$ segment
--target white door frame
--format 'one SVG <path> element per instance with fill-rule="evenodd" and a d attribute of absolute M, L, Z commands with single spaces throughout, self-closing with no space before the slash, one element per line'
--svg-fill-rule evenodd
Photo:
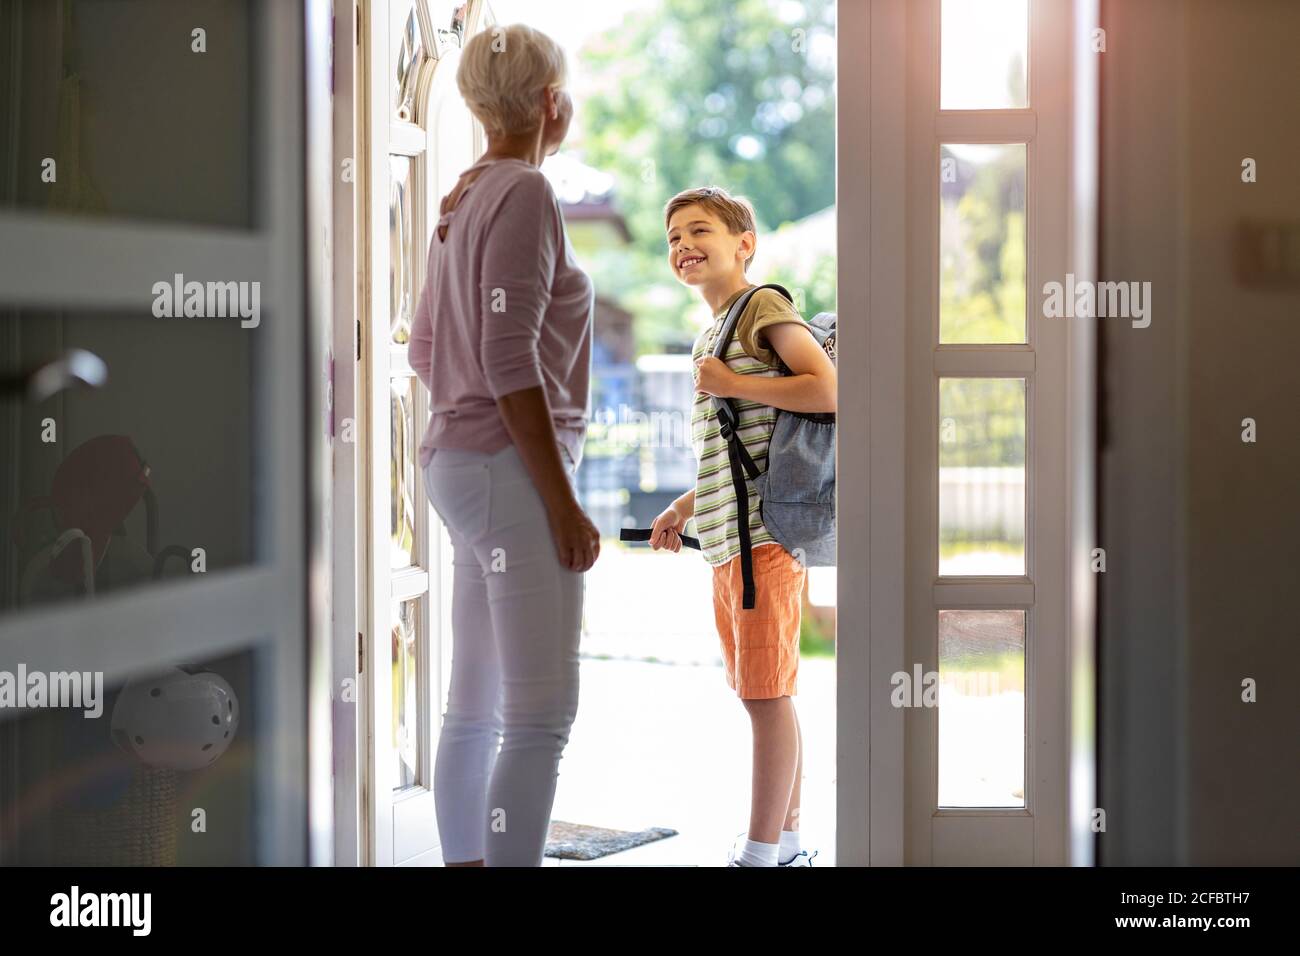
<path fill-rule="evenodd" d="M 1068 638 L 1066 450 L 1069 425 L 1065 413 L 1068 323 L 1042 318 L 1037 291 L 1050 279 L 1065 280 L 1068 239 L 1065 183 L 1068 176 L 1069 0 L 1030 0 L 1027 110 L 940 111 L 940 0 L 929 0 L 908 7 L 909 171 L 907 190 L 909 237 L 908 417 L 909 447 L 907 626 L 908 660 L 920 662 L 925 672 L 938 671 L 938 608 L 1017 608 L 1025 611 L 1025 767 L 1023 808 L 937 808 L 939 714 L 935 708 L 909 708 L 907 712 L 908 863 L 924 865 L 1065 864 L 1067 810 Z M 953 347 L 938 345 L 939 203 L 939 147 L 942 142 L 1026 143 L 1026 345 Z M 938 388 L 940 375 L 1024 378 L 1026 407 L 1025 574 L 1019 578 L 938 577 Z"/>
<path fill-rule="evenodd" d="M 869 3 L 841 2 L 837 15 L 837 305 L 840 316 L 837 466 L 837 865 L 901 866 L 904 856 L 903 721 L 901 712 L 889 706 L 888 675 L 903 669 L 904 439 L 904 244 L 896 238 L 903 235 L 904 128 L 905 0 L 873 0 Z"/>
<path fill-rule="evenodd" d="M 1096 607 L 1097 579 L 1091 568 L 1091 550 L 1101 544 L 1096 507 L 1096 477 L 1098 469 L 1097 415 L 1098 383 L 1096 318 L 1075 318 L 1070 327 L 1068 386 L 1068 471 L 1071 554 L 1069 565 L 1069 798 L 1069 865 L 1094 866 L 1097 834 L 1093 828 L 1093 816 L 1099 800 L 1096 783 L 1098 709 L 1096 663 Z M 1087 52 L 1082 44 L 1100 24 L 1100 0 L 1073 0 L 1071 105 L 1068 262 L 1077 279 L 1098 280 L 1100 106 L 1100 58 Z"/>
<path fill-rule="evenodd" d="M 378 448 L 388 437 L 387 385 L 367 372 L 371 356 L 387 349 L 387 341 L 374 330 L 387 327 L 387 309 L 377 316 L 371 308 L 371 275 L 387 273 L 387 243 L 381 240 L 382 272 L 377 272 L 369 236 L 387 237 L 387 193 L 376 210 L 371 203 L 373 168 L 377 158 L 387 162 L 387 144 L 377 146 L 367 127 L 368 110 L 386 109 L 387 88 L 372 82 L 372 75 L 388 76 L 386 47 L 376 48 L 386 61 L 382 68 L 372 63 L 370 22 L 379 5 L 368 0 L 338 0 L 335 9 L 334 92 L 334 314 L 331 363 L 334 435 L 332 488 L 333 674 L 337 698 L 333 716 L 335 865 L 385 865 L 393 863 L 391 827 L 379 827 L 373 788 L 379 772 L 373 748 L 372 714 L 378 706 L 391 706 L 390 694 L 369 682 L 378 650 L 375 634 L 388 634 L 387 603 L 370 600 L 378 585 L 385 595 L 392 589 L 386 567 L 383 581 L 376 585 L 372 550 L 376 533 L 386 542 L 388 529 L 372 525 L 371 516 L 384 510 L 368 488 L 368 477 L 376 467 L 387 473 L 386 451 Z M 430 577 L 429 628 L 439 645 L 450 613 L 440 598 L 445 574 Z M 429 686 L 443 692 L 448 649 L 430 658 Z M 469 10 L 467 36 L 492 17 L 480 2 Z M 430 543 L 429 568 L 445 565 L 442 535 Z M 340 693 L 345 681 L 351 681 L 349 700 Z M 386 497 L 386 481 L 373 492 Z M 386 800 L 384 814 L 390 814 L 392 801 Z M 371 409 L 385 421 L 371 420 Z"/>
<path fill-rule="evenodd" d="M 1089 79 L 1071 57 L 1071 39 L 1096 20 L 1093 0 L 1076 9 L 1068 0 L 1031 0 L 1030 110 L 974 115 L 938 112 L 938 0 L 872 0 L 870 4 L 842 3 L 839 9 L 838 221 L 841 358 L 839 467 L 838 858 L 841 864 L 1065 863 L 1069 856 L 1071 722 L 1092 705 L 1072 709 L 1070 692 L 1091 693 L 1071 670 L 1091 648 L 1091 583 L 1086 565 L 1091 543 L 1091 327 L 1041 319 L 1035 292 L 1047 279 L 1088 276 L 1095 170 L 1087 161 L 1090 143 L 1071 140 L 1089 129 L 1070 95 L 1071 84 Z M 935 602 L 945 606 L 1024 606 L 1029 610 L 1026 809 L 938 811 L 934 804 L 935 714 L 922 708 L 896 709 L 889 705 L 890 676 L 915 662 L 937 669 Z M 937 152 L 942 141 L 1029 142 L 1027 346 L 939 356 L 934 349 L 937 306 Z M 937 579 L 937 376 L 941 361 L 944 374 L 1023 374 L 1030 380 L 1026 577 L 1018 579 Z M 1074 790 L 1076 818 L 1092 801 L 1083 788 Z"/>
<path fill-rule="evenodd" d="M 360 12 L 358 0 L 335 0 L 333 60 L 333 209 L 332 316 L 330 362 L 332 409 L 331 478 L 330 482 L 332 618 L 331 656 L 333 693 L 332 732 L 334 866 L 358 866 L 363 860 L 364 810 L 360 774 L 364 763 L 364 704 L 360 684 L 363 651 L 358 613 L 358 584 L 362 567 L 358 533 L 359 508 L 358 409 L 360 326 L 358 305 L 364 294 L 364 273 L 359 268 L 361 200 L 365 190 L 357 188 L 364 164 L 358 150 L 357 110 L 362 87 L 359 72 Z"/>
<path fill-rule="evenodd" d="M 337 582 L 333 644 L 336 676 L 353 676 L 358 693 L 354 705 L 337 708 L 334 725 L 340 749 L 336 753 L 336 858 L 340 863 L 383 866 L 440 863 L 431 789 L 434 750 L 449 661 L 449 607 L 442 597 L 451 568 L 446 534 L 427 505 L 418 468 L 416 478 L 416 566 L 395 571 L 389 568 L 390 376 L 409 373 L 404 347 L 393 347 L 389 330 L 389 155 L 401 153 L 420 160 L 414 186 L 423 201 L 414 205 L 412 229 L 419 252 L 412 285 L 418 298 L 433 217 L 428 216 L 450 184 L 437 181 L 432 166 L 437 151 L 432 98 L 425 94 L 454 82 L 454 50 L 420 83 L 416 124 L 393 118 L 391 98 L 390 0 L 346 0 L 335 16 L 348 19 L 337 36 L 349 39 L 349 55 L 339 56 L 339 111 L 348 115 L 336 121 L 336 148 L 356 157 L 353 182 L 336 185 L 336 218 L 349 221 L 338 229 L 340 247 L 347 245 L 351 258 L 337 257 L 335 286 L 341 305 L 334 335 L 336 420 L 352 429 L 353 442 L 336 442 L 333 513 L 335 522 L 334 573 Z M 395 756 L 380 738 L 393 704 L 389 674 L 392 601 L 423 595 L 418 654 L 421 665 L 420 713 L 427 716 L 420 744 L 419 785 L 396 794 L 391 789 Z M 481 0 L 469 4 L 465 28 L 466 39 L 491 18 Z M 415 419 L 419 429 L 428 418 L 427 390 L 416 388 Z M 429 0 L 417 0 L 425 27 L 434 25 L 428 14 Z M 482 137 L 473 133 L 471 152 L 482 152 Z M 466 157 L 456 171 L 468 166 L 474 157 Z"/>
<path fill-rule="evenodd" d="M 394 583 L 388 556 L 390 537 L 391 346 L 389 292 L 390 269 L 389 182 L 390 153 L 398 151 L 417 157 L 426 145 L 409 122 L 395 136 L 393 128 L 390 0 L 370 0 L 362 5 L 362 36 L 365 116 L 364 123 L 365 151 L 363 217 L 366 227 L 361 256 L 367 279 L 361 305 L 359 389 L 363 397 L 359 405 L 359 518 L 362 593 L 357 597 L 364 643 L 363 710 L 366 729 L 363 770 L 366 816 L 365 860 L 369 865 L 390 866 L 398 862 L 393 819 L 403 801 L 391 788 L 397 757 L 385 742 L 393 704 L 391 682 L 391 609 Z M 416 570 L 408 591 L 412 596 L 428 588 L 428 576 Z M 432 827 L 431 790 L 424 788 L 416 795 Z M 421 630 L 427 632 L 427 612 L 421 616 Z M 422 232 L 419 222 L 412 222 L 418 235 Z M 427 654 L 418 657 L 427 664 Z"/>

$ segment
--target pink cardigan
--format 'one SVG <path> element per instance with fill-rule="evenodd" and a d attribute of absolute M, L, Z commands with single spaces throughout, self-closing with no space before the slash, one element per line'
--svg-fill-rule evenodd
<path fill-rule="evenodd" d="M 499 159 L 475 164 L 486 167 L 439 223 L 449 224 L 445 241 L 434 232 L 428 255 L 426 277 L 413 319 L 408 358 L 413 371 L 431 393 L 431 417 L 418 453 L 423 468 L 437 446 L 494 453 L 512 442 L 495 403 L 500 396 L 543 384 L 557 435 L 575 463 L 579 461 L 589 418 L 593 301 L 593 284 L 572 257 L 558 201 L 542 171 L 523 160 Z"/>

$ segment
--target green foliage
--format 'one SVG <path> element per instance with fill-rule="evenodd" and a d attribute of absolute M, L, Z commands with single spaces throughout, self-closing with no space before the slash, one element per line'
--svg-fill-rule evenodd
<path fill-rule="evenodd" d="M 1025 462 L 1025 392 L 1023 380 L 990 378 L 943 378 L 940 383 L 940 467 L 990 467 L 1023 466 Z M 949 419 L 953 420 L 949 428 L 943 424 Z"/>
<path fill-rule="evenodd" d="M 801 616 L 800 629 L 800 656 L 804 658 L 815 657 L 835 657 L 835 636 L 833 630 L 827 628 L 820 624 L 805 608 Z"/>
<path fill-rule="evenodd" d="M 664 203 L 679 190 L 714 183 L 753 201 L 762 233 L 800 219 L 835 203 L 834 59 L 816 54 L 828 49 L 835 29 L 832 0 L 778 3 L 767 0 L 663 0 L 588 43 L 581 56 L 583 73 L 600 78 L 600 88 L 584 102 L 581 126 L 587 133 L 575 146 L 584 162 L 615 176 L 618 201 L 634 238 L 632 249 L 608 249 L 592 257 L 590 265 L 596 286 L 635 313 L 638 350 L 660 350 L 665 344 L 687 345 L 696 333 L 683 318 L 695 300 L 691 292 L 675 282 L 668 267 L 662 215 Z M 782 12 L 797 13 L 802 5 L 803 15 L 784 20 Z"/>
<path fill-rule="evenodd" d="M 807 320 L 821 312 L 835 312 L 837 308 L 837 258 L 828 254 L 819 257 L 809 275 L 797 275 L 785 268 L 775 269 L 768 280 L 782 285 L 797 296 L 800 289 L 803 294 L 802 313 Z"/>
<path fill-rule="evenodd" d="M 1021 343 L 1025 342 L 1026 292 L 1026 244 L 1024 206 L 1025 150 L 1008 148 L 977 164 L 959 158 L 956 163 L 966 178 L 958 199 L 953 196 L 959 189 L 945 186 L 941 230 L 943 245 L 941 258 L 940 309 L 942 338 L 945 343 Z M 1025 459 L 1025 395 L 1022 381 L 970 378 L 943 380 L 940 387 L 940 418 L 954 420 L 950 440 L 945 440 L 941 424 L 940 467 L 974 467 L 1023 466 Z M 946 159 L 955 155 L 945 147 L 942 154 Z"/>
<path fill-rule="evenodd" d="M 584 162 L 615 176 L 617 201 L 633 234 L 632 246 L 610 245 L 583 256 L 598 290 L 634 313 L 637 352 L 687 348 L 698 331 L 687 319 L 699 306 L 695 293 L 676 282 L 668 265 L 662 217 L 663 204 L 678 190 L 713 183 L 748 197 L 756 206 L 761 241 L 780 227 L 832 206 L 835 198 L 834 62 L 816 53 L 834 46 L 833 0 L 786 3 L 775 0 L 659 0 L 586 44 L 579 69 L 596 86 L 581 105 L 582 138 L 569 144 Z M 1023 342 L 1026 284 L 1023 152 L 1008 151 L 983 162 L 958 161 L 964 176 L 959 198 L 944 207 L 945 224 L 960 224 L 959 241 L 942 258 L 941 315 L 959 318 L 961 342 Z M 1023 394 L 966 379 L 949 383 L 943 412 L 957 421 L 958 444 L 940 447 L 943 466 L 1023 463 L 1025 435 Z M 804 316 L 836 310 L 836 259 L 826 254 L 804 276 L 779 267 L 765 277 L 804 292 Z"/>
<path fill-rule="evenodd" d="M 1025 228 L 1024 203 L 1025 149 L 1009 147 L 998 152 L 993 159 L 974 165 L 970 180 L 955 202 L 952 187 L 945 187 L 941 216 L 940 311 L 942 340 L 946 343 L 1016 343 L 1025 341 Z M 969 174 L 971 163 L 957 159 L 958 169 Z M 941 154 L 945 160 L 956 158 L 946 147 Z"/>

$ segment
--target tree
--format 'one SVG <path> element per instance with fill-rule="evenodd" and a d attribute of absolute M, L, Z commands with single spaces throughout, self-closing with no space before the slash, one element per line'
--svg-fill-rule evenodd
<path fill-rule="evenodd" d="M 692 302 L 690 293 L 676 284 L 667 267 L 662 208 L 672 194 L 695 185 L 716 184 L 748 197 L 756 208 L 760 231 L 769 231 L 832 205 L 835 197 L 834 12 L 832 0 L 663 0 L 592 41 L 581 54 L 582 68 L 601 85 L 585 104 L 581 124 L 588 133 L 576 146 L 584 162 L 616 176 L 618 200 L 633 236 L 633 249 L 601 253 L 592 264 L 595 282 L 637 314 L 638 345 L 647 349 L 688 342 L 695 332 L 683 320 Z"/>

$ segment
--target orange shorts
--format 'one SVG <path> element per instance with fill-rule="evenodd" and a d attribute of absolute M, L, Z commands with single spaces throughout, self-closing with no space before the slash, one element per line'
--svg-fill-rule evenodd
<path fill-rule="evenodd" d="M 795 695 L 799 656 L 802 594 L 807 570 L 778 543 L 765 543 L 752 550 L 755 605 L 752 609 L 743 609 L 743 585 L 740 555 L 713 569 L 713 594 L 716 625 L 719 633 L 727 683 L 741 699 L 766 699 Z"/>

